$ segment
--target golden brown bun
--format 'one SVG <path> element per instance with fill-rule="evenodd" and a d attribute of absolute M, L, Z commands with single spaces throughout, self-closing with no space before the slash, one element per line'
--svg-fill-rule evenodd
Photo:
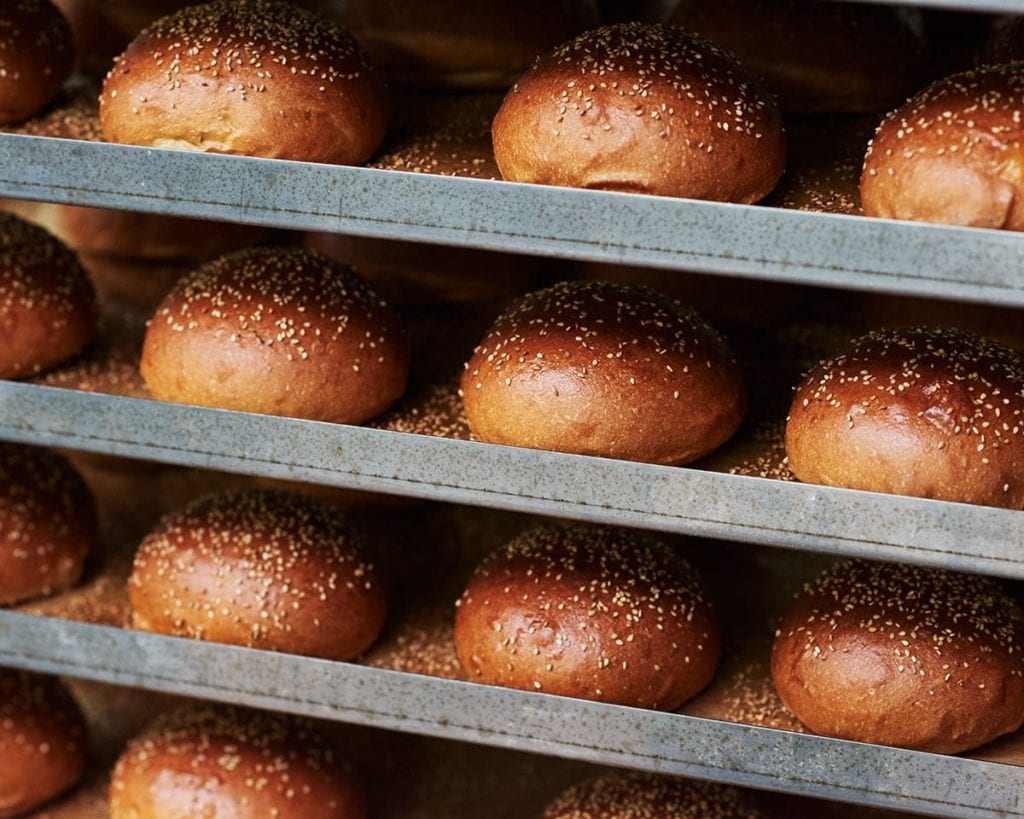
<path fill-rule="evenodd" d="M 786 450 L 792 472 L 803 482 L 1019 509 L 1024 508 L 1024 424 L 1024 364 L 1019 353 L 997 343 L 953 329 L 909 328 L 874 332 L 853 341 L 846 351 L 812 369 L 795 391 L 786 430 Z"/>
<path fill-rule="evenodd" d="M 615 772 L 596 777 L 568 788 L 547 806 L 541 819 L 762 819 L 765 815 L 746 792 L 734 787 L 640 772 Z"/>
<path fill-rule="evenodd" d="M 84 718 L 77 704 L 63 684 L 55 678 L 16 670 L 0 669 L 0 819 L 21 815 L 43 804 L 68 789 L 80 779 L 86 763 L 88 740 Z"/>
<path fill-rule="evenodd" d="M 785 706 L 813 732 L 834 737 L 941 753 L 954 753 L 976 747 L 1019 727 L 1024 719 L 1024 660 L 1020 638 L 1024 619 L 1018 606 L 993 580 L 932 569 L 852 560 L 831 569 L 803 590 L 783 617 L 772 652 L 772 678 Z"/>
<path fill-rule="evenodd" d="M 0 442 L 0 606 L 66 589 L 75 584 L 81 575 L 84 563 L 96 540 L 98 527 L 94 502 L 89 488 L 67 460 L 47 450 Z"/>
<path fill-rule="evenodd" d="M 379 414 L 404 392 L 408 376 L 410 352 L 396 313 L 346 267 L 311 251 L 287 248 L 258 248 L 232 254 L 205 265 L 180 281 L 161 304 L 147 330 L 141 363 L 141 373 L 153 395 L 162 400 L 343 423 L 358 423 Z"/>
<path fill-rule="evenodd" d="M 387 613 L 387 595 L 379 567 L 374 563 L 364 534 L 351 526 L 343 514 L 326 501 L 282 492 L 251 490 L 206 496 L 165 517 L 140 545 L 128 584 L 134 627 L 148 631 L 345 661 L 362 653 L 378 637 Z"/>
<path fill-rule="evenodd" d="M 682 0 L 669 21 L 705 38 L 736 55 L 740 62 L 763 79 L 777 95 L 785 112 L 797 114 L 881 112 L 901 103 L 918 88 L 926 52 L 923 20 L 913 12 L 886 6 L 820 2 L 820 0 Z"/>
<path fill-rule="evenodd" d="M 111 782 L 111 819 L 194 819 L 199 816 L 256 819 L 276 816 L 309 819 L 366 819 L 365 793 L 350 771 L 308 721 L 228 706 L 194 705 L 164 714 L 146 731 L 130 743 L 115 766 Z"/>
<path fill-rule="evenodd" d="M 5 0 L 0 6 L 0 124 L 19 122 L 33 115 L 54 97 L 72 70 L 74 58 L 72 34 L 68 22 L 50 0 Z"/>
<path fill-rule="evenodd" d="M 476 570 L 458 603 L 454 641 L 460 662 L 471 678 L 489 684 L 639 707 L 673 710 L 705 687 L 712 678 L 721 653 L 718 619 L 691 567 L 662 542 L 629 531 L 582 525 L 564 528 L 550 524 L 523 534 L 487 557 Z"/>
<path fill-rule="evenodd" d="M 383 140 L 387 123 L 386 89 L 357 43 L 339 25 L 277 0 L 217 0 L 208 4 L 193 6 L 155 22 L 135 39 L 106 77 L 100 99 L 100 119 L 104 138 L 112 142 L 338 164 L 364 163 Z"/>
<path fill-rule="evenodd" d="M 492 131 L 495 158 L 505 180 L 745 203 L 756 202 L 768 194 L 781 176 L 785 161 L 785 138 L 779 112 L 771 96 L 757 79 L 727 54 L 706 41 L 667 25 L 625 23 L 589 31 L 537 61 L 510 91 L 494 119 Z"/>
<path fill-rule="evenodd" d="M 552 2 L 545 0 L 423 0 L 413 3 L 401 0 L 349 0 L 346 9 L 346 21 L 352 32 L 390 79 L 404 85 L 438 88 L 508 88 L 536 57 L 599 22 L 592 1 Z"/>
<path fill-rule="evenodd" d="M 94 336 L 96 329 L 95 294 L 84 270 L 68 248 L 44 230 L 9 214 L 0 213 L 0 339 L 0 378 L 19 378 L 36 374 L 78 353 Z"/>
<path fill-rule="evenodd" d="M 1024 230 L 1024 73 L 1024 62 L 989 66 L 957 74 L 933 84 L 890 114 L 880 125 L 866 155 L 860 186 L 863 211 L 868 216 L 1011 230 Z"/>
<path fill-rule="evenodd" d="M 524 291 L 539 274 L 542 263 L 537 258 L 462 247 L 446 246 L 326 233 L 309 233 L 304 240 L 308 246 L 354 268 L 357 273 L 372 284 L 390 302 L 398 304 L 426 304 L 488 301 Z"/>
<path fill-rule="evenodd" d="M 746 395 L 739 367 L 722 337 L 693 311 L 646 288 L 592 281 L 562 283 L 529 295 L 498 318 L 465 367 L 460 392 L 473 436 L 495 443 L 664 464 L 687 463 L 715 449 L 737 430 L 746 408 Z"/>

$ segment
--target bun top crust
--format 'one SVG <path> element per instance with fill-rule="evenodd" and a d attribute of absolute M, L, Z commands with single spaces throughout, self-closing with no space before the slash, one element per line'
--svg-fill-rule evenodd
<path fill-rule="evenodd" d="M 385 88 L 360 47 L 341 27 L 321 17 L 277 0 L 217 0 L 204 5 L 192 6 L 154 22 L 134 40 L 107 75 L 100 99 L 100 119 L 104 138 L 112 142 L 339 164 L 356 164 L 367 160 L 383 139 L 387 117 Z"/>
<path fill-rule="evenodd" d="M 770 93 L 729 55 L 707 41 L 665 24 L 624 23 L 588 31 L 538 60 L 512 88 L 494 119 L 492 133 L 496 160 L 504 178 L 517 181 L 747 203 L 767 196 L 781 175 L 785 160 L 785 140 L 780 115 Z"/>
<path fill-rule="evenodd" d="M 0 6 L 0 123 L 14 123 L 28 118 L 54 97 L 71 71 L 75 59 L 70 25 L 50 0 L 5 0 Z"/>
<path fill-rule="evenodd" d="M 837 565 L 804 588 L 782 619 L 773 651 L 772 675 L 784 703 L 806 726 L 821 734 L 951 754 L 977 746 L 1019 727 L 1024 717 L 1024 618 L 1019 607 L 995 582 L 987 578 L 925 568 L 856 560 Z"/>
<path fill-rule="evenodd" d="M 865 215 L 948 224 L 1015 230 L 1024 228 L 1024 62 L 981 67 L 936 82 L 890 114 L 880 125 L 866 155 L 860 185 Z"/>
<path fill-rule="evenodd" d="M 952 329 L 909 328 L 873 332 L 853 341 L 846 351 L 812 369 L 795 392 L 786 431 L 786 448 L 792 470 L 801 481 L 1019 509 L 1024 508 L 1024 396 L 1024 360 L 1016 351 L 978 336 Z"/>

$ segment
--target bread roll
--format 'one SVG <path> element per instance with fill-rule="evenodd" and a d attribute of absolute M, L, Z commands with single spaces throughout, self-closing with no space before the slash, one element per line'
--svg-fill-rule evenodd
<path fill-rule="evenodd" d="M 39 807 L 70 788 L 81 778 L 87 760 L 88 744 L 85 721 L 80 709 L 66 688 L 55 678 L 16 670 L 0 669 L 0 819 L 22 815 Z"/>
<path fill-rule="evenodd" d="M 0 379 L 20 378 L 41 372 L 76 354 L 91 340 L 96 330 L 95 294 L 86 274 L 72 252 L 44 230 L 12 215 L 0 212 L 0 336 L 5 341 L 0 347 Z"/>
<path fill-rule="evenodd" d="M 976 747 L 1018 728 L 1024 719 L 1024 659 L 1021 642 L 1024 619 L 1017 604 L 991 579 L 931 569 L 851 560 L 830 570 L 804 589 L 783 617 L 772 653 L 772 678 L 785 706 L 816 734 L 940 753 L 955 753 Z"/>
<path fill-rule="evenodd" d="M 288 248 L 257 248 L 221 257 L 180 280 L 160 305 L 147 330 L 140 369 L 152 394 L 161 400 L 342 423 L 360 423 L 380 413 L 404 392 L 408 376 L 410 351 L 397 315 L 365 283 L 344 266 L 311 251 Z"/>
<path fill-rule="evenodd" d="M 387 596 L 380 568 L 375 564 L 364 534 L 349 524 L 345 516 L 327 501 L 280 492 L 252 490 L 210 495 L 164 517 L 139 546 L 128 583 L 133 625 L 142 630 L 338 660 L 348 660 L 367 650 L 382 629 L 387 611 Z"/>
<path fill-rule="evenodd" d="M 75 584 L 81 576 L 85 561 L 95 544 L 98 526 L 94 501 L 89 488 L 66 459 L 43 449 L 0 442 L 0 606 L 64 590 Z"/>
<path fill-rule="evenodd" d="M 55 96 L 73 68 L 74 52 L 71 29 L 67 21 L 51 0 L 6 0 L 0 6 L 0 124 L 19 122 L 33 115 Z"/>
<path fill-rule="evenodd" d="M 668 25 L 623 23 L 586 32 L 537 61 L 513 86 L 494 119 L 492 130 L 495 158 L 505 180 L 745 203 L 756 202 L 768 194 L 781 176 L 785 161 L 785 138 L 780 115 L 771 94 L 731 56 L 706 41 Z"/>
<path fill-rule="evenodd" d="M 798 479 L 811 483 L 1019 509 L 1024 507 L 1024 426 L 1024 366 L 1020 354 L 1000 344 L 961 331 L 920 327 L 874 332 L 855 340 L 844 352 L 812 369 L 796 389 L 786 429 L 786 449 L 791 469 Z"/>
<path fill-rule="evenodd" d="M 1010 63 L 971 70 L 937 81 L 889 115 L 879 127 L 865 157 L 860 186 L 864 214 L 871 216 L 965 226 L 1017 230 L 1024 228 L 1024 63 Z"/>
<path fill-rule="evenodd" d="M 263 819 L 267 817 L 301 817 L 305 819 L 367 819 L 364 791 L 350 771 L 308 721 L 228 706 L 194 705 L 164 714 L 146 731 L 131 742 L 114 767 L 110 789 L 110 819 L 193 819 L 197 817 L 230 817 L 234 819 Z"/>
<path fill-rule="evenodd" d="M 358 44 L 340 26 L 290 4 L 273 0 L 217 0 L 203 5 L 192 6 L 154 22 L 131 43 L 106 78 L 100 98 L 100 120 L 104 138 L 111 142 L 337 164 L 363 163 L 382 142 L 388 121 L 385 88 Z"/>
<path fill-rule="evenodd" d="M 467 363 L 461 382 L 461 394 L 471 430 L 478 439 L 496 443 L 665 464 L 684 464 L 712 451 L 736 432 L 746 408 L 746 394 L 739 368 L 724 340 L 694 312 L 645 288 L 591 281 L 563 283 L 531 294 L 500 316 Z"/>
<path fill-rule="evenodd" d="M 664 543 L 629 531 L 581 525 L 566 528 L 550 525 L 526 532 L 486 558 L 474 573 L 458 603 L 455 625 L 455 644 L 459 659 L 470 678 L 484 683 L 639 707 L 673 710 L 706 686 L 713 676 L 721 652 L 718 620 L 693 570 Z"/>

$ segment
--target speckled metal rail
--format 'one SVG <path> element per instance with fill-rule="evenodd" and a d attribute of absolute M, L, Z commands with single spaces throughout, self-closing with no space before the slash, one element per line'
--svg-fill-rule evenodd
<path fill-rule="evenodd" d="M 152 149 L 40 137 L 0 135 L 0 196 L 193 216 L 290 228 L 322 230 L 597 261 L 625 263 L 803 283 L 1024 306 L 1024 235 L 1011 232 L 938 226 L 779 209 L 390 171 Z"/>
<path fill-rule="evenodd" d="M 821 552 L 908 562 L 1024 579 L 1024 512 L 814 486 L 702 471 L 515 448 L 364 428 L 116 397 L 0 381 L 0 438 L 186 465 L 562 517 Z"/>
<path fill-rule="evenodd" d="M 378 727 L 621 766 L 950 817 L 1024 816 L 1024 767 L 868 745 L 725 722 L 596 703 L 333 662 L 0 611 L 0 664 Z"/>

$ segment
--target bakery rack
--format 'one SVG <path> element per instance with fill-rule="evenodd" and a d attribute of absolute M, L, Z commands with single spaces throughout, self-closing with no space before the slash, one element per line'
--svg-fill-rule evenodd
<path fill-rule="evenodd" d="M 205 155 L 0 133 L 0 196 L 381 237 L 842 288 L 1024 307 L 1024 235 L 785 210 L 238 157 Z M 774 481 L 688 468 L 672 468 L 504 447 L 382 430 L 229 412 L 10 382 L 0 383 L 0 439 L 258 475 L 818 552 L 911 562 L 1024 580 L 1024 517 L 1020 512 Z M 953 817 L 1024 815 L 1024 765 L 904 751 L 691 716 L 644 711 L 355 665 L 184 640 L 0 610 L 0 663 L 26 668 L 552 755 Z M 1024 11 L 1021 0 L 923 0 L 915 5 L 982 11 Z"/>

